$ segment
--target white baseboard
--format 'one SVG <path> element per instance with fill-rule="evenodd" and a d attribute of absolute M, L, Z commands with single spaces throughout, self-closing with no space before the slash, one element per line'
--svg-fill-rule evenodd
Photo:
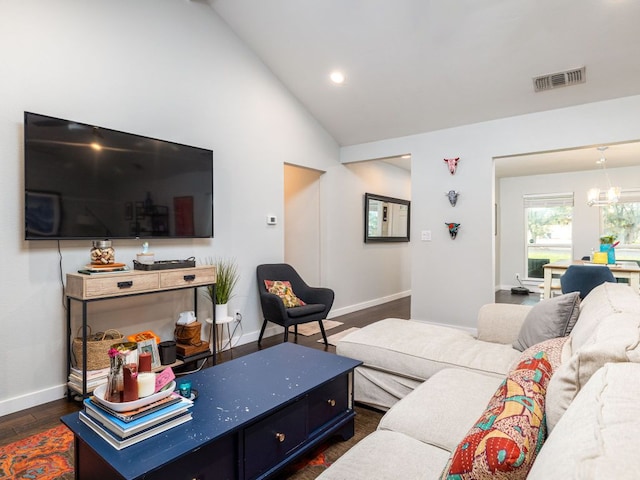
<path fill-rule="evenodd" d="M 327 318 L 330 319 L 343 315 L 351 313 L 386 303 L 406 297 L 411 295 L 411 290 L 406 291 L 384 297 L 382 297 L 338 309 L 331 310 Z"/>
<path fill-rule="evenodd" d="M 523 285 L 527 288 L 533 293 L 541 291 L 542 290 L 538 287 L 542 282 L 542 280 L 538 281 L 522 281 Z M 519 285 L 500 285 L 495 287 L 495 291 L 504 290 L 510 290 L 514 287 Z"/>
<path fill-rule="evenodd" d="M 67 386 L 63 384 L 27 394 L 17 397 L 15 397 L 0 401 L 0 417 L 6 415 L 19 411 L 63 398 L 66 396 Z"/>

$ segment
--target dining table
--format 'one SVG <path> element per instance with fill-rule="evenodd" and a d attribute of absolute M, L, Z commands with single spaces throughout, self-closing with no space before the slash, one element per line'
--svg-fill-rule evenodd
<path fill-rule="evenodd" d="M 543 291 L 542 298 L 546 299 L 551 297 L 553 279 L 562 276 L 570 265 L 596 265 L 605 268 L 609 268 L 616 279 L 624 279 L 634 291 L 640 294 L 640 267 L 637 262 L 631 261 L 619 261 L 614 264 L 599 264 L 584 260 L 566 260 L 546 264 L 543 266 L 544 274 Z"/>

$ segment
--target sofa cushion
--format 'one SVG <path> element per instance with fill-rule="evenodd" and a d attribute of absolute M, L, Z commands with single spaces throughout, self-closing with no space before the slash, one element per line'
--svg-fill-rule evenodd
<path fill-rule="evenodd" d="M 523 323 L 529 313 L 533 307 L 528 305 L 504 304 L 500 303 L 492 303 L 481 306 L 478 312 L 477 325 L 477 338 L 482 341 L 507 344 L 512 344 L 518 336 Z"/>
<path fill-rule="evenodd" d="M 606 365 L 595 373 L 573 401 L 545 443 L 537 458 L 529 475 L 529 480 L 563 480 L 571 478 L 588 479 L 636 479 L 640 470 L 640 406 L 640 365 L 631 363 L 605 364 Z"/>
<path fill-rule="evenodd" d="M 316 479 L 321 480 L 428 480 L 436 478 L 448 459 L 449 452 L 424 443 L 398 432 L 379 430 L 372 433 L 359 442 L 343 455 Z"/>
<path fill-rule="evenodd" d="M 468 332 L 458 329 L 428 324 L 417 321 L 394 319 L 385 319 L 369 325 L 347 336 L 338 343 L 336 350 L 338 354 L 361 360 L 366 366 L 423 381 L 444 368 L 455 367 L 504 377 L 511 362 L 519 356 L 519 352 L 513 349 L 511 345 L 497 344 L 477 340 Z"/>
<path fill-rule="evenodd" d="M 482 413 L 487 403 L 502 381 L 500 378 L 469 371 L 449 368 L 438 372 L 393 406 L 384 416 L 380 422 L 378 429 L 400 432 L 424 442 L 452 452 L 459 442 Z"/>
<path fill-rule="evenodd" d="M 580 318 L 571 334 L 573 355 L 559 367 L 550 382 L 547 394 L 547 425 L 551 431 L 577 394 L 593 374 L 605 364 L 611 362 L 640 362 L 640 296 L 629 287 L 623 284 L 604 283 L 592 290 L 582 303 Z"/>
<path fill-rule="evenodd" d="M 579 350 L 601 325 L 601 320 L 617 313 L 629 312 L 636 313 L 640 313 L 640 296 L 631 288 L 624 284 L 617 284 L 606 282 L 593 289 L 581 303 L 580 308 L 580 321 L 576 323 L 574 328 L 570 334 L 572 338 L 572 342 L 574 350 Z"/>
<path fill-rule="evenodd" d="M 522 326 L 517 339 L 513 344 L 513 348 L 522 351 L 529 347 L 545 340 L 568 335 L 572 330 L 578 319 L 579 314 L 580 296 L 579 292 L 573 292 L 567 294 L 543 300 L 534 306 L 528 314 Z"/>
<path fill-rule="evenodd" d="M 515 369 L 510 372 L 494 394 L 482 415 L 456 448 L 441 478 L 459 480 L 493 478 L 498 473 L 502 474 L 500 478 L 508 478 L 521 479 L 525 477 L 544 441 L 546 433 L 544 415 L 546 387 L 554 370 L 560 362 L 562 347 L 561 343 L 568 340 L 563 338 L 540 343 L 535 354 L 524 356 Z"/>

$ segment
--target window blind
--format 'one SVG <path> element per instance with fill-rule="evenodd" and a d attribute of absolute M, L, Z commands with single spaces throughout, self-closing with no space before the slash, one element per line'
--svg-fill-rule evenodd
<path fill-rule="evenodd" d="M 574 207 L 574 196 L 573 191 L 569 193 L 534 194 L 524 194 L 523 196 L 524 208 L 538 208 L 561 207 L 565 206 Z"/>

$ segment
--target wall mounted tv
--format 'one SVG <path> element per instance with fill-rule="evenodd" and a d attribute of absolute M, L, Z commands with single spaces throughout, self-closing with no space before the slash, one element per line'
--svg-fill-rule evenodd
<path fill-rule="evenodd" d="M 25 236 L 27 240 L 46 239 L 186 238 L 213 238 L 213 151 L 57 118 L 26 112 L 24 116 L 25 216 Z"/>

